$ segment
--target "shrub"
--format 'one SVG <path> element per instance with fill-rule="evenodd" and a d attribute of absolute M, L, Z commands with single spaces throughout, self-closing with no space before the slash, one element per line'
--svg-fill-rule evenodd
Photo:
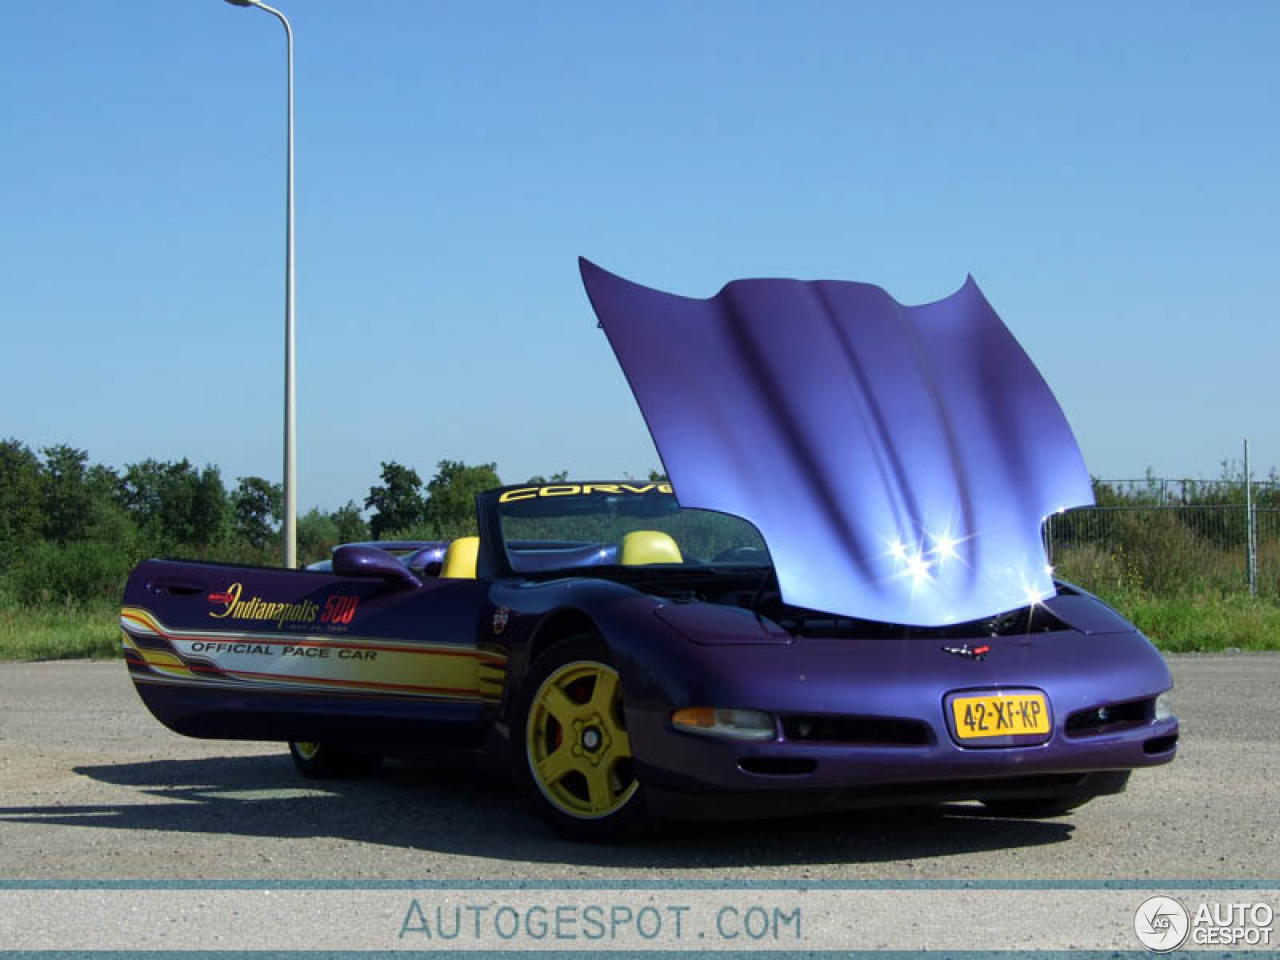
<path fill-rule="evenodd" d="M 137 558 L 117 545 L 90 541 L 75 542 L 62 545 L 39 540 L 17 557 L 6 572 L 7 593 L 20 604 L 34 604 L 69 601 L 118 600 L 129 572 Z"/>
<path fill-rule="evenodd" d="M 1106 596 L 1137 588 L 1136 573 L 1131 564 L 1126 564 L 1123 552 L 1113 552 L 1095 545 L 1088 544 L 1055 550 L 1054 565 L 1056 575 L 1077 584 L 1090 592 Z"/>
<path fill-rule="evenodd" d="M 1116 535 L 1126 556 L 1132 561 L 1144 588 L 1160 594 L 1174 594 L 1185 590 L 1228 589 L 1238 586 L 1243 580 L 1243 567 L 1236 568 L 1230 555 L 1205 540 L 1172 510 L 1150 511 L 1122 516 Z"/>

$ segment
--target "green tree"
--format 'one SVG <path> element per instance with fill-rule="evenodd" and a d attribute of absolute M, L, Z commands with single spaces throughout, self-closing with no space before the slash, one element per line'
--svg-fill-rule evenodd
<path fill-rule="evenodd" d="M 425 519 L 437 538 L 450 538 L 476 531 L 475 495 L 483 491 L 502 485 L 496 471 L 496 463 L 470 465 L 457 461 L 442 460 L 437 465 L 437 473 L 427 485 L 428 495 L 425 510 Z"/>
<path fill-rule="evenodd" d="M 381 463 L 382 486 L 372 486 L 365 500 L 365 507 L 374 511 L 369 526 L 374 539 L 379 539 L 384 532 L 410 527 L 422 521 L 424 516 L 424 502 L 421 492 L 422 482 L 417 472 L 394 461 Z"/>
<path fill-rule="evenodd" d="M 137 527 L 123 506 L 120 499 L 121 479 L 113 468 L 103 465 L 91 465 L 86 474 L 86 482 L 92 506 L 92 514 L 86 533 L 86 539 L 113 546 L 132 556 L 137 544 Z"/>
<path fill-rule="evenodd" d="M 536 475 L 529 478 L 527 483 L 533 485 L 540 485 L 564 483 L 568 478 L 568 471 L 560 471 L 552 474 L 549 478 L 541 475 Z"/>
<path fill-rule="evenodd" d="M 274 539 L 283 513 L 283 503 L 282 486 L 257 476 L 239 477 L 237 486 L 231 497 L 236 537 L 256 548 L 264 547 Z"/>
<path fill-rule="evenodd" d="M 63 444 L 59 444 L 42 449 L 44 459 L 41 488 L 42 535 L 47 539 L 61 544 L 84 539 L 92 523 L 94 513 L 92 492 L 88 482 L 88 452 Z"/>
<path fill-rule="evenodd" d="M 337 531 L 337 543 L 349 543 L 362 541 L 368 539 L 369 535 L 368 525 L 363 518 L 359 508 L 354 501 L 349 501 L 344 505 L 333 512 L 331 516 Z"/>
<path fill-rule="evenodd" d="M 27 446 L 16 439 L 0 442 L 0 566 L 20 548 L 40 536 L 42 524 L 42 488 L 40 463 L 36 456 Z"/>
<path fill-rule="evenodd" d="M 180 546 L 203 550 L 223 538 L 229 513 L 227 494 L 217 467 L 210 465 L 198 471 L 185 458 L 179 462 L 161 462 L 150 459 L 127 466 L 121 482 L 121 500 L 141 529 L 158 549 L 167 550 Z"/>
<path fill-rule="evenodd" d="M 221 478 L 220 468 L 207 464 L 197 475 L 191 520 L 193 538 L 188 542 L 202 547 L 209 546 L 225 538 L 230 512 L 228 495 Z"/>
<path fill-rule="evenodd" d="M 338 528 L 333 516 L 316 508 L 313 508 L 299 517 L 297 523 L 297 538 L 299 559 L 305 564 L 328 557 L 335 545 L 339 542 Z"/>

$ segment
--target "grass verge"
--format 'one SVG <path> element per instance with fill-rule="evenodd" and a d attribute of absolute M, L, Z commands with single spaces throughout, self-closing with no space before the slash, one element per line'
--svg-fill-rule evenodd
<path fill-rule="evenodd" d="M 1280 602 L 1243 595 L 1212 595 L 1160 598 L 1134 592 L 1106 598 L 1126 617 L 1133 622 L 1165 652 L 1209 652 L 1233 649 L 1255 651 L 1280 650 Z M 0 662 L 86 658 L 113 658 L 119 655 L 118 605 L 108 601 L 88 603 L 69 603 L 26 606 L 0 603 Z"/>
<path fill-rule="evenodd" d="M 0 605 L 0 661 L 20 661 L 84 658 L 109 658 L 119 656 L 119 605 L 108 601 L 85 603 L 72 602 L 32 606 Z"/>
<path fill-rule="evenodd" d="M 1210 652 L 1227 650 L 1268 651 L 1280 650 L 1280 602 L 1241 594 L 1162 598 L 1140 595 L 1115 599 L 1113 605 L 1151 639 L 1160 650 L 1168 652 Z"/>

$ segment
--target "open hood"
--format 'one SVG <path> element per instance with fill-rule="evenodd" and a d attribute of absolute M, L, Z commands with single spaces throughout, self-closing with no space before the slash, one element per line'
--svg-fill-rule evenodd
<path fill-rule="evenodd" d="M 639 286 L 582 259 L 581 270 L 589 298 L 641 408 L 680 504 L 738 515 L 755 524 L 768 545 L 786 603 L 841 615 L 914 625 L 937 625 L 976 619 L 1047 598 L 1054 590 L 1040 533 L 1043 519 L 1055 511 L 1093 502 L 1090 480 L 1071 429 L 1046 383 L 970 277 L 957 293 L 932 304 L 904 307 L 878 286 L 850 282 L 761 279 L 734 281 L 709 300 L 682 297 Z"/>

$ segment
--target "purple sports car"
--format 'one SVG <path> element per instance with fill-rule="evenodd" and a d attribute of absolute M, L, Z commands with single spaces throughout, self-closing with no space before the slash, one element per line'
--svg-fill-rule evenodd
<path fill-rule="evenodd" d="M 1169 672 L 1150 642 L 1100 600 L 1052 578 L 1039 532 L 1045 515 L 1091 499 L 1076 440 L 1044 381 L 970 280 L 953 298 L 904 308 L 877 287 L 837 282 L 737 281 L 707 301 L 675 297 L 629 283 L 583 261 L 587 291 L 644 413 L 672 481 L 533 484 L 490 491 L 477 498 L 477 535 L 442 544 L 398 544 L 400 557 L 369 543 L 339 547 L 327 568 L 302 571 L 149 560 L 134 570 L 123 597 L 124 656 L 141 697 L 163 723 L 188 736 L 285 741 L 304 775 L 337 776 L 372 771 L 383 756 L 421 756 L 448 746 L 506 753 L 532 806 L 553 825 L 580 838 L 608 838 L 651 813 L 695 817 L 778 815 L 855 806 L 978 800 L 998 814 L 1046 817 L 1123 788 L 1133 768 L 1167 763 L 1175 754 L 1179 725 L 1168 709 Z"/>

